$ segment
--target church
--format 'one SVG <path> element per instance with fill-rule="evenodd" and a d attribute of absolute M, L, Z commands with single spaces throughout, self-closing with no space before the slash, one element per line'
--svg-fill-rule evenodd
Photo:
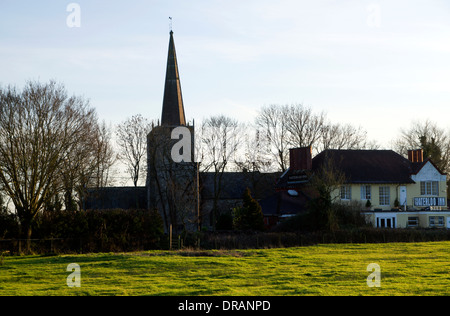
<path fill-rule="evenodd" d="M 217 224 L 223 217 L 230 218 L 232 209 L 241 205 L 244 191 L 249 188 L 253 197 L 259 200 L 274 194 L 274 184 L 281 174 L 277 173 L 243 172 L 224 172 L 219 176 L 213 172 L 200 172 L 198 163 L 194 162 L 195 152 L 194 138 L 195 132 L 195 124 L 189 125 L 185 113 L 173 31 L 170 35 L 161 117 L 159 125 L 154 127 L 147 138 L 147 178 L 145 187 L 120 187 L 102 188 L 90 190 L 84 209 L 129 209 L 138 208 L 157 209 L 162 217 L 165 231 L 179 233 L 183 231 L 196 231 L 204 229 L 215 229 Z M 174 161 L 172 153 L 179 141 L 190 144 L 190 148 L 183 147 L 181 151 L 191 157 L 182 161 Z M 188 136 L 173 135 L 181 126 L 184 131 L 189 131 Z M 189 142 L 183 137 L 190 137 Z"/>
<path fill-rule="evenodd" d="M 230 215 L 233 208 L 241 205 L 244 191 L 248 187 L 255 198 L 259 200 L 271 194 L 279 173 L 262 174 L 258 172 L 224 172 L 219 177 L 213 172 L 200 172 L 198 163 L 194 162 L 195 152 L 194 140 L 195 124 L 191 125 L 187 124 L 182 94 L 180 77 L 174 39 L 172 30 L 170 34 L 167 65 L 160 126 L 155 126 L 148 136 L 147 147 L 147 208 L 152 209 L 158 209 L 163 219 L 166 232 L 171 225 L 175 231 L 179 232 L 184 230 L 193 231 L 204 229 L 214 229 L 223 215 Z M 190 137 L 190 140 L 186 142 L 190 148 L 184 147 L 180 150 L 189 152 L 188 159 L 176 162 L 173 156 L 173 151 L 179 139 L 179 133 L 172 133 L 182 126 L 190 132 L 182 137 Z M 180 149 L 176 148 L 177 155 Z"/>

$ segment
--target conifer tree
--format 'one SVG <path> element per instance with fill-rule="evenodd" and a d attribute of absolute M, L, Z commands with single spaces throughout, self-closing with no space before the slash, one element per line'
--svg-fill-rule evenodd
<path fill-rule="evenodd" d="M 250 188 L 246 188 L 243 195 L 243 206 L 238 208 L 234 209 L 234 225 L 235 229 L 242 230 L 247 230 L 264 231 L 264 218 L 261 207 L 257 201 L 253 198 L 249 189 Z"/>

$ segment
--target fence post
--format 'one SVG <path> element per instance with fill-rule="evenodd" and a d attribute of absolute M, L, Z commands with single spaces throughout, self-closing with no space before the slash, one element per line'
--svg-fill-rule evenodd
<path fill-rule="evenodd" d="M 172 224 L 170 225 L 169 234 L 169 250 L 172 250 Z"/>

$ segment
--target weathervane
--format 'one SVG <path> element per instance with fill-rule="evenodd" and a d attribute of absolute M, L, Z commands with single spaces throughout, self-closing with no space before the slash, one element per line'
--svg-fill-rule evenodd
<path fill-rule="evenodd" d="M 170 32 L 173 32 L 173 28 L 172 17 L 169 17 L 169 24 Z"/>

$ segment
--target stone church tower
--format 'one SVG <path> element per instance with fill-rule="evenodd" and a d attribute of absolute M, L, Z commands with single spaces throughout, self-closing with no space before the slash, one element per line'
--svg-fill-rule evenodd
<path fill-rule="evenodd" d="M 178 233 L 185 231 L 194 231 L 198 229 L 199 214 L 198 187 L 198 168 L 194 162 L 194 126 L 187 125 L 184 108 L 177 59 L 173 35 L 171 30 L 170 38 L 161 121 L 160 125 L 154 127 L 148 136 L 147 143 L 148 164 L 147 179 L 148 209 L 158 209 L 164 221 L 164 228 L 167 233 L 172 225 L 172 231 Z M 175 162 L 173 158 L 173 148 L 180 140 L 188 144 L 179 151 L 190 150 L 190 160 L 179 162 Z M 172 135 L 172 131 L 181 127 L 189 136 L 185 134 L 181 140 L 179 135 Z"/>

